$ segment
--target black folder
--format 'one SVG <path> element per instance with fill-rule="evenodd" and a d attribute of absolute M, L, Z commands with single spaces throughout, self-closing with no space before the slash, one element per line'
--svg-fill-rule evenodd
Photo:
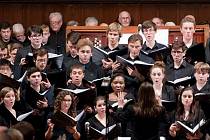
<path fill-rule="evenodd" d="M 115 125 L 110 126 L 107 128 L 105 128 L 102 130 L 101 131 L 91 126 L 90 127 L 89 131 L 91 131 L 89 133 L 91 134 L 89 135 L 95 138 L 97 138 L 106 137 L 108 134 L 108 137 L 114 137 L 115 134 L 116 136 L 117 133 L 115 132 L 119 131 L 116 129 L 118 129 L 117 124 L 113 124 Z M 111 136 L 109 135 L 113 135 L 114 136 Z"/>
<path fill-rule="evenodd" d="M 161 48 L 153 50 L 147 52 L 143 50 L 141 50 L 142 53 L 152 58 L 156 61 L 166 61 L 166 58 L 169 54 L 170 56 L 170 48 L 166 46 Z"/>
<path fill-rule="evenodd" d="M 187 77 L 184 77 L 177 79 L 173 81 L 166 81 L 166 84 L 170 85 L 176 88 L 177 87 L 182 86 L 186 87 L 187 86 L 192 85 L 196 82 L 195 77 L 189 76 L 185 76 Z"/>
<path fill-rule="evenodd" d="M 64 128 L 68 126 L 71 127 L 76 126 L 77 122 L 77 120 L 73 117 L 61 111 L 57 111 L 53 114 L 52 119 L 52 123 L 53 123 L 57 126 L 64 127 Z"/>
<path fill-rule="evenodd" d="M 193 65 L 197 62 L 203 62 L 207 61 L 205 59 L 205 48 L 203 43 L 198 43 L 200 44 L 197 44 L 187 49 L 185 56 L 187 58 L 185 58 L 187 62 L 191 63 Z"/>
<path fill-rule="evenodd" d="M 78 100 L 77 107 L 81 107 L 82 108 L 87 105 L 90 106 L 94 107 L 92 106 L 94 106 L 94 102 L 96 97 L 96 95 L 95 91 L 91 90 L 90 88 L 82 89 L 73 89 L 75 90 L 70 89 L 58 88 L 58 90 L 62 90 L 71 92 L 72 93 L 76 96 L 77 96 L 79 101 Z"/>
<path fill-rule="evenodd" d="M 17 90 L 20 86 L 21 83 L 17 81 L 16 80 L 9 77 L 5 75 L 1 74 L 0 75 L 0 90 L 3 88 L 7 86 L 8 87 L 9 87 L 13 88 Z"/>
<path fill-rule="evenodd" d="M 176 101 L 175 101 L 161 100 L 162 105 L 164 106 L 167 112 L 171 112 L 176 109 L 177 104 Z"/>
<path fill-rule="evenodd" d="M 204 119 L 201 119 L 198 123 L 198 124 L 193 127 L 194 128 L 190 127 L 183 122 L 179 121 L 177 121 L 177 125 L 178 123 L 180 127 L 181 125 L 181 129 L 182 128 L 187 132 L 193 134 L 196 132 L 198 131 L 196 130 L 198 130 L 208 122 Z"/>
<path fill-rule="evenodd" d="M 94 57 L 98 56 L 96 57 L 100 58 L 100 60 L 104 59 L 108 59 L 109 58 L 113 60 L 114 61 L 116 61 L 116 57 L 117 55 L 120 56 L 125 55 L 127 52 L 127 48 L 125 47 L 121 49 L 117 50 L 113 50 L 108 52 L 104 50 L 103 49 L 98 47 L 94 47 L 94 53 L 95 51 L 94 55 L 97 55 Z"/>

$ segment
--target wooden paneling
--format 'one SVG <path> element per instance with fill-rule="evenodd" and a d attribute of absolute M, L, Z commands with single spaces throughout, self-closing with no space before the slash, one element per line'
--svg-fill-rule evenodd
<path fill-rule="evenodd" d="M 55 4 L 61 3 L 65 3 L 70 4 L 68 3 L 81 4 L 98 4 L 100 3 L 105 4 L 109 3 L 110 4 L 116 4 L 121 3 L 126 4 L 147 3 L 151 4 L 158 3 L 189 3 L 209 3 L 209 0 L 1 0 L 0 3 L 57 3 Z"/>
<path fill-rule="evenodd" d="M 103 47 L 107 45 L 106 34 L 106 27 L 97 26 L 93 27 L 81 26 L 69 26 L 66 28 L 67 34 L 72 31 L 76 31 L 80 33 L 81 33 L 82 38 L 87 37 L 91 40 L 96 43 L 95 41 L 100 40 Z M 196 31 L 194 35 L 194 39 L 197 43 L 201 43 L 205 42 L 205 45 L 209 35 L 209 25 L 197 25 L 196 27 Z M 162 26 L 164 27 L 159 27 L 159 29 L 168 29 L 169 31 L 169 37 L 168 35 L 169 44 L 172 44 L 175 38 L 177 37 L 181 38 L 182 36 L 181 32 L 180 31 L 180 26 L 174 26 L 168 27 Z M 122 34 L 138 33 L 138 29 L 137 26 L 131 26 L 122 29 Z"/>
<path fill-rule="evenodd" d="M 110 23 L 117 20 L 118 14 L 120 11 L 125 10 L 129 11 L 131 13 L 133 20 L 133 25 L 137 25 L 145 20 L 150 19 L 156 16 L 162 17 L 164 21 L 173 21 L 179 24 L 180 20 L 187 14 L 194 14 L 197 20 L 197 23 L 204 21 L 210 22 L 210 3 L 204 3 L 206 4 L 198 3 L 189 4 L 181 3 L 157 3 L 153 4 L 143 3 L 139 3 L 135 4 L 131 3 L 126 4 L 120 3 L 115 4 L 113 3 L 95 3 L 91 4 L 85 3 L 80 4 L 64 3 L 60 2 L 60 3 L 39 4 L 33 3 L 21 3 L 17 4 L 7 3 L 0 3 L 0 21 L 6 20 L 12 23 L 19 22 L 23 23 L 27 27 L 30 25 L 35 24 L 48 23 L 48 17 L 49 13 L 54 11 L 58 11 L 62 13 L 64 17 L 64 21 L 66 22 L 70 20 L 76 20 L 81 24 L 79 25 L 84 25 L 85 18 L 89 16 L 94 16 L 98 18 L 99 22 L 103 22 Z"/>

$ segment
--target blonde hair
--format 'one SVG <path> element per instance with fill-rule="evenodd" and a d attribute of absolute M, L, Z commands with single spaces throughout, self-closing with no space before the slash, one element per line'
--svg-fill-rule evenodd
<path fill-rule="evenodd" d="M 114 23 L 109 24 L 107 31 L 107 35 L 110 31 L 114 31 L 118 32 L 120 37 L 121 37 L 122 26 L 118 23 L 116 22 L 112 22 Z"/>
<path fill-rule="evenodd" d="M 197 62 L 199 63 L 195 64 L 194 69 L 197 73 L 197 71 L 200 72 L 204 72 L 204 71 L 209 73 L 210 71 L 210 67 L 208 63 L 201 62 Z"/>
<path fill-rule="evenodd" d="M 1 102 L 2 100 L 8 92 L 13 91 L 15 95 L 15 99 L 18 99 L 18 97 L 17 93 L 13 88 L 9 87 L 5 87 L 1 89 L 0 94 L 0 98 Z"/>
<path fill-rule="evenodd" d="M 78 41 L 76 46 L 77 50 L 79 50 L 83 47 L 86 46 L 90 46 L 92 51 L 93 47 L 93 42 L 88 38 L 82 38 L 84 39 L 79 39 L 79 41 Z"/>
<path fill-rule="evenodd" d="M 183 23 L 189 22 L 194 24 L 194 28 L 196 26 L 196 22 L 195 19 L 194 19 L 191 17 L 187 16 L 183 18 L 180 23 L 180 27 L 184 26 L 183 25 Z"/>

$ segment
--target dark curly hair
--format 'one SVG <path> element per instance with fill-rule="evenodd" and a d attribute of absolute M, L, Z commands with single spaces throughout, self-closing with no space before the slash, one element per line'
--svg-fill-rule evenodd
<path fill-rule="evenodd" d="M 65 91 L 63 91 L 63 90 L 59 92 L 55 100 L 54 107 L 54 112 L 62 110 L 61 109 L 61 104 L 64 99 L 66 95 L 70 95 L 72 100 L 72 103 L 67 113 L 71 116 L 74 117 L 76 117 L 76 108 L 74 100 L 74 97 L 71 92 Z"/>

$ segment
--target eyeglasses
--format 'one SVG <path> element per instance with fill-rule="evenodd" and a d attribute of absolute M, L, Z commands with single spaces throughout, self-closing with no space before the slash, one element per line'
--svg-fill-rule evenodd
<path fill-rule="evenodd" d="M 56 24 L 57 25 L 58 23 L 59 25 L 61 21 L 60 20 L 58 21 L 50 21 L 50 25 L 51 24 L 55 25 Z"/>
<path fill-rule="evenodd" d="M 147 29 L 143 29 L 143 33 L 150 33 L 156 30 L 152 29 L 154 28 L 149 28 Z"/>
<path fill-rule="evenodd" d="M 39 38 L 43 35 L 39 34 L 35 34 L 33 35 L 30 36 L 34 39 L 37 38 Z"/>

